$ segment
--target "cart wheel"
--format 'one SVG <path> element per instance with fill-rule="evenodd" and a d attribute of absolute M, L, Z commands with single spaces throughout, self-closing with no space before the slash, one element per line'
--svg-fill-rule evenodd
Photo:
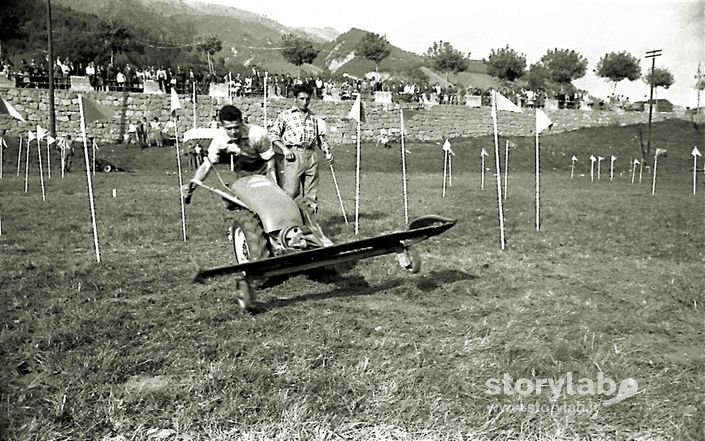
<path fill-rule="evenodd" d="M 415 274 L 419 272 L 421 268 L 421 259 L 418 253 L 415 248 L 406 248 L 403 252 L 397 254 L 397 259 L 400 266 L 410 273 Z"/>
<path fill-rule="evenodd" d="M 107 173 L 111 172 L 113 169 L 111 165 L 109 164 L 107 164 L 103 166 L 103 171 Z"/>
<path fill-rule="evenodd" d="M 235 211 L 232 229 L 232 243 L 236 262 L 240 264 L 269 257 L 269 253 L 265 236 L 260 220 L 252 211 Z"/>
<path fill-rule="evenodd" d="M 251 309 L 252 299 L 251 289 L 249 283 L 244 279 L 238 279 L 236 283 L 236 289 L 235 293 L 238 304 L 242 311 L 248 311 Z"/>

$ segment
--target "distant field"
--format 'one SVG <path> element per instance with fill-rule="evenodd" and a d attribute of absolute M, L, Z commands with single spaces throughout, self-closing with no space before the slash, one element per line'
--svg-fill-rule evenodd
<path fill-rule="evenodd" d="M 320 281 L 298 276 L 258 291 L 258 314 L 243 315 L 234 300 L 232 279 L 226 277 L 203 284 L 191 283 L 196 267 L 213 267 L 234 262 L 226 234 L 228 215 L 215 197 L 199 189 L 187 211 L 189 241 L 182 242 L 174 150 L 103 146 L 99 155 L 133 172 L 96 174 L 95 191 L 102 264 L 95 263 L 82 160 L 78 156 L 74 172 L 62 180 L 56 167 L 46 185 L 47 201 L 42 203 L 36 164 L 32 166 L 28 193 L 24 193 L 24 176 L 16 177 L 16 142 L 6 151 L 0 191 L 0 267 L 0 324 L 1 385 L 0 440 L 96 439 L 101 440 L 351 439 L 360 440 L 627 440 L 705 440 L 705 367 L 704 176 L 700 159 L 698 195 L 692 196 L 692 146 L 705 150 L 703 131 L 680 121 L 655 125 L 653 147 L 668 148 L 668 155 L 659 159 L 656 194 L 651 196 L 651 175 L 645 172 L 642 184 L 630 184 L 629 161 L 638 155 L 638 130 L 634 127 L 606 128 L 543 136 L 542 232 L 534 231 L 533 138 L 512 138 L 508 197 L 506 203 L 507 251 L 499 251 L 495 175 L 487 170 L 485 190 L 480 190 L 480 148 L 492 149 L 492 138 L 454 140 L 453 184 L 441 198 L 442 156 L 438 144 L 408 144 L 410 217 L 434 213 L 459 220 L 452 230 L 417 246 L 425 264 L 417 276 L 404 273 L 391 255 L 362 261 L 336 278 Z M 404 228 L 398 143 L 390 151 L 364 144 L 360 235 L 366 237 Z M 335 241 L 353 240 L 353 227 L 343 223 L 328 170 L 324 170 L 321 187 L 322 219 Z M 339 146 L 336 169 L 350 220 L 354 218 L 354 145 Z M 589 154 L 603 155 L 601 181 L 589 182 Z M 609 183 L 609 155 L 618 156 L 614 181 Z M 616 396 L 621 383 L 624 400 L 605 407 L 602 402 Z M 547 382 L 564 379 L 563 388 L 553 396 Z M 571 155 L 579 156 L 573 181 L 569 179 Z"/>

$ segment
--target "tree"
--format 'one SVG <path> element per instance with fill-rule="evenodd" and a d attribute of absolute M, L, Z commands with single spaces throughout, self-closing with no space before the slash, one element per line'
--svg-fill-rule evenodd
<path fill-rule="evenodd" d="M 583 56 L 573 50 L 563 49 L 553 49 L 548 51 L 540 60 L 548 71 L 550 80 L 558 84 L 562 89 L 576 79 L 583 77 L 586 73 L 588 61 Z"/>
<path fill-rule="evenodd" d="M 614 83 L 613 90 L 613 96 L 616 91 L 617 83 L 625 79 L 632 81 L 638 79 L 641 75 L 640 61 L 636 57 L 625 51 L 617 53 L 613 52 L 605 54 L 599 61 L 595 72 L 599 77 L 606 78 Z"/>
<path fill-rule="evenodd" d="M 468 64 L 467 58 L 459 51 L 454 48 L 449 42 L 438 41 L 440 42 L 434 42 L 424 55 L 428 58 L 434 69 L 447 73 L 451 72 L 455 73 L 467 70 Z"/>
<path fill-rule="evenodd" d="M 379 63 L 391 53 L 391 47 L 386 37 L 375 33 L 368 32 L 360 39 L 354 50 L 366 59 L 375 62 L 375 70 L 378 71 Z"/>
<path fill-rule="evenodd" d="M 503 48 L 491 51 L 487 61 L 488 69 L 489 74 L 498 78 L 510 81 L 514 81 L 518 78 L 524 75 L 526 67 L 526 56 L 515 51 L 507 46 Z"/>
<path fill-rule="evenodd" d="M 214 70 L 213 65 L 211 58 L 214 54 L 222 50 L 222 41 L 215 35 L 211 35 L 199 39 L 197 45 L 198 49 L 206 53 L 209 68 L 209 72 L 212 74 Z"/>
<path fill-rule="evenodd" d="M 534 91 L 539 91 L 546 92 L 551 90 L 550 77 L 549 70 L 540 62 L 531 65 L 526 76 L 528 88 Z"/>
<path fill-rule="evenodd" d="M 311 63 L 316 58 L 318 51 L 314 46 L 312 40 L 290 33 L 282 36 L 281 38 L 283 47 L 280 50 L 281 53 L 288 62 L 300 67 L 303 63 Z"/>
<path fill-rule="evenodd" d="M 132 37 L 132 35 L 124 24 L 120 22 L 106 21 L 101 24 L 100 29 L 102 29 L 101 33 L 99 37 L 103 42 L 105 48 L 110 50 L 111 55 L 110 60 L 111 64 L 114 64 L 114 59 L 115 53 L 122 53 L 126 51 L 130 48 Z"/>
<path fill-rule="evenodd" d="M 653 71 L 653 84 L 654 88 L 662 87 L 667 89 L 674 83 L 674 79 L 673 75 L 670 71 L 665 68 L 655 68 Z M 650 70 L 644 77 L 643 79 L 645 83 L 651 85 L 652 83 L 652 73 Z"/>

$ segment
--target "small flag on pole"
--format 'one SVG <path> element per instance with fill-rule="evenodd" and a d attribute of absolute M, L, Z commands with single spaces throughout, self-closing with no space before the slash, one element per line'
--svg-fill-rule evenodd
<path fill-rule="evenodd" d="M 22 122 L 26 122 L 19 112 L 8 102 L 4 98 L 0 98 L 0 114 L 6 114 Z"/>
<path fill-rule="evenodd" d="M 348 115 L 348 117 L 355 120 L 359 123 L 363 123 L 366 122 L 364 107 L 362 103 L 360 95 L 358 95 Z"/>
<path fill-rule="evenodd" d="M 691 154 L 693 157 L 694 162 L 693 167 L 693 192 L 694 196 L 696 194 L 697 186 L 697 158 L 702 156 L 696 145 L 691 152 Z"/>
<path fill-rule="evenodd" d="M 110 119 L 115 115 L 115 110 L 100 104 L 86 97 L 81 96 L 78 98 L 82 101 L 82 106 L 84 121 L 86 125 L 90 124 L 91 122 Z"/>
<path fill-rule="evenodd" d="M 37 139 L 41 141 L 42 140 L 43 140 L 47 133 L 46 132 L 40 125 L 37 125 L 36 129 L 37 131 Z"/>
<path fill-rule="evenodd" d="M 549 128 L 554 124 L 550 119 L 542 110 L 537 108 L 536 111 L 536 133 L 540 133 Z"/>
<path fill-rule="evenodd" d="M 49 135 L 47 137 L 47 141 L 48 145 L 51 145 L 56 142 L 56 139 Z"/>
<path fill-rule="evenodd" d="M 402 109 L 402 112 L 404 120 L 407 121 L 410 119 L 419 112 L 417 110 L 411 109 Z"/>
<path fill-rule="evenodd" d="M 665 149 L 657 148 L 655 154 L 655 156 L 659 156 L 666 153 L 668 151 Z"/>
<path fill-rule="evenodd" d="M 34 132 L 30 131 L 28 131 L 28 142 L 34 141 L 36 138 L 36 134 Z"/>
<path fill-rule="evenodd" d="M 448 139 L 446 139 L 442 147 L 442 150 L 454 156 L 455 156 L 454 152 L 452 151 L 451 144 Z"/>
<path fill-rule="evenodd" d="M 179 98 L 175 88 L 172 87 L 171 89 L 170 106 L 170 110 L 173 116 L 174 113 L 177 109 L 181 109 L 181 106 Z"/>
<path fill-rule="evenodd" d="M 504 111 L 519 113 L 523 113 L 522 109 L 505 97 L 499 92 L 497 90 L 496 95 L 496 106 L 497 110 Z"/>

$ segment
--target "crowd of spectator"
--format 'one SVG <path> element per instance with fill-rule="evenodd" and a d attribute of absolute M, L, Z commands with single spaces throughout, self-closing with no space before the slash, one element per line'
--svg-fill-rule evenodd
<path fill-rule="evenodd" d="M 229 72 L 224 75 L 192 68 L 156 66 L 143 67 L 126 64 L 115 65 L 110 63 L 104 65 L 92 62 L 85 64 L 65 58 L 57 57 L 53 64 L 54 87 L 67 90 L 71 85 L 70 76 L 84 76 L 95 91 L 118 91 L 143 92 L 145 81 L 153 80 L 161 91 L 168 93 L 174 88 L 181 94 L 192 92 L 195 85 L 197 94 L 208 94 L 211 84 L 226 84 L 230 96 L 262 96 L 264 92 L 265 73 L 255 65 L 244 72 Z M 393 101 L 401 102 L 448 105 L 465 105 L 469 95 L 481 96 L 481 105 L 490 106 L 490 91 L 471 87 L 461 88 L 451 85 L 432 84 L 422 81 L 406 81 L 399 79 L 384 79 L 380 77 L 358 78 L 345 74 L 338 79 L 307 76 L 309 77 L 294 76 L 288 73 L 267 74 L 268 96 L 274 99 L 292 97 L 293 85 L 308 83 L 314 91 L 313 99 L 334 100 L 352 100 L 358 95 L 370 100 L 376 92 L 389 92 Z M 14 81 L 16 87 L 33 88 L 48 88 L 48 73 L 46 60 L 23 59 L 16 65 L 0 57 L 0 66 L 6 79 Z M 505 96 L 524 107 L 543 107 L 547 98 L 546 94 L 523 89 L 515 90 L 506 88 L 499 91 Z M 560 108 L 578 108 L 584 99 L 580 93 L 558 94 L 551 97 L 558 100 Z M 624 102 L 609 103 L 620 106 Z"/>

